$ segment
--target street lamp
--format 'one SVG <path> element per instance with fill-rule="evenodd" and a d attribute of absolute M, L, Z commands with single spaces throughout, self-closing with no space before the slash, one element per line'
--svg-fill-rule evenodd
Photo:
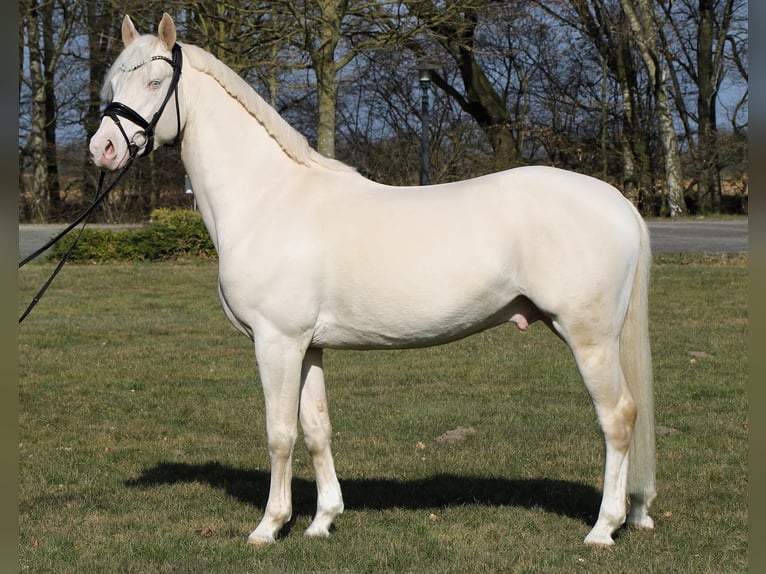
<path fill-rule="evenodd" d="M 429 110 L 429 96 L 431 81 L 431 71 L 437 67 L 429 64 L 420 64 L 418 68 L 421 91 L 421 168 L 420 185 L 430 185 L 429 166 L 430 153 Z"/>
<path fill-rule="evenodd" d="M 188 174 L 185 174 L 185 179 L 184 183 L 185 191 L 185 195 L 192 195 L 192 204 L 193 210 L 197 210 L 196 197 L 194 194 L 190 178 Z"/>

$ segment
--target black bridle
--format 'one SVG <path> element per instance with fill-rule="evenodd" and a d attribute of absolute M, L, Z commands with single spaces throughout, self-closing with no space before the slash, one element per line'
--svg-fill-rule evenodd
<path fill-rule="evenodd" d="M 149 121 L 125 104 L 113 101 L 106 106 L 102 116 L 111 118 L 119 129 L 125 140 L 132 156 L 137 155 L 141 156 L 148 155 L 153 150 L 154 136 L 154 130 L 171 96 L 175 95 L 176 112 L 178 129 L 173 145 L 179 141 L 181 128 L 180 117 L 180 110 L 178 94 L 178 83 L 180 79 L 183 61 L 180 45 L 176 43 L 172 49 L 172 59 L 160 55 L 154 56 L 147 61 L 133 67 L 128 71 L 134 71 L 148 62 L 160 60 L 168 62 L 174 70 L 169 88 L 161 105 L 158 110 Z M 120 121 L 120 117 L 137 125 L 142 129 L 129 138 Z M 137 136 L 143 141 L 135 142 Z M 143 152 L 138 152 L 143 146 Z"/>
<path fill-rule="evenodd" d="M 98 191 L 95 200 L 77 219 L 49 241 L 19 262 L 19 268 L 38 257 L 66 235 L 79 224 L 83 223 L 81 229 L 55 269 L 48 279 L 37 293 L 20 318 L 19 323 L 23 321 L 37 304 L 54 279 L 60 271 L 77 244 L 84 230 L 90 215 L 116 185 L 131 166 L 136 157 L 147 155 L 153 150 L 155 128 L 171 97 L 175 95 L 176 114 L 178 127 L 176 137 L 170 145 L 177 144 L 181 136 L 180 110 L 178 88 L 183 63 L 181 47 L 176 42 L 172 49 L 172 58 L 157 55 L 127 71 L 133 71 L 150 61 L 163 60 L 169 63 L 174 70 L 169 87 L 162 104 L 149 122 L 127 105 L 113 101 L 107 105 L 102 115 L 113 120 L 122 134 L 128 146 L 129 154 L 128 161 L 105 189 L 103 189 L 105 171 L 101 172 Z M 120 122 L 120 117 L 137 125 L 142 129 L 129 138 Z M 141 142 L 135 142 L 137 136 L 140 136 Z M 143 151 L 139 152 L 143 146 Z"/>

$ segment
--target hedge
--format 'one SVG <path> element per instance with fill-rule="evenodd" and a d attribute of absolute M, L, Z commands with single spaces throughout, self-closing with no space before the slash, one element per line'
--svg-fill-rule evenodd
<path fill-rule="evenodd" d="M 199 213 L 195 211 L 178 209 L 158 209 L 152 212 L 149 225 L 139 229 L 117 230 L 86 228 L 70 256 L 71 261 L 87 262 L 130 261 L 154 261 L 187 258 L 216 258 L 217 254 Z M 77 235 L 77 232 L 73 232 L 56 244 L 51 253 L 51 258 L 60 259 L 69 248 Z"/>

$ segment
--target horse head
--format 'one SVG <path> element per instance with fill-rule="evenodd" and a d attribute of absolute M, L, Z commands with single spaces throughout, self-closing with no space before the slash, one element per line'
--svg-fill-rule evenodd
<path fill-rule="evenodd" d="M 176 27 L 169 14 L 164 14 L 158 26 L 158 36 L 139 35 L 129 16 L 124 17 L 122 25 L 122 38 L 125 48 L 109 70 L 101 94 L 103 100 L 109 102 L 105 108 L 99 128 L 90 141 L 90 152 L 95 165 L 110 170 L 121 169 L 132 156 L 145 155 L 162 145 L 179 139 L 182 131 L 182 112 L 178 89 L 182 63 L 181 47 L 176 43 Z M 175 105 L 166 105 L 174 95 Z"/>

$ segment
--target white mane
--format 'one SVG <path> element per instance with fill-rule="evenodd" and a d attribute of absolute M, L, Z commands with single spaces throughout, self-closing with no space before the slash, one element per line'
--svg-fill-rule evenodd
<path fill-rule="evenodd" d="M 181 44 L 186 62 L 195 69 L 212 77 L 230 95 L 240 102 L 247 111 L 261 124 L 287 155 L 297 162 L 307 166 L 313 163 L 338 171 L 356 171 L 339 161 L 324 156 L 311 147 L 305 137 L 280 116 L 278 112 L 271 106 L 249 85 L 238 75 L 221 61 L 202 49 L 193 45 Z"/>
<path fill-rule="evenodd" d="M 291 126 L 250 86 L 239 76 L 222 62 L 201 48 L 179 43 L 182 47 L 185 62 L 193 68 L 210 76 L 231 96 L 237 100 L 264 128 L 290 158 L 299 163 L 308 166 L 317 164 L 336 171 L 356 171 L 341 162 L 324 156 L 311 147 L 305 137 Z M 147 62 L 157 48 L 158 38 L 151 36 L 141 36 L 122 52 L 110 68 L 102 88 L 101 96 L 104 101 L 111 101 L 113 94 L 113 82 L 117 76 L 137 69 Z"/>

